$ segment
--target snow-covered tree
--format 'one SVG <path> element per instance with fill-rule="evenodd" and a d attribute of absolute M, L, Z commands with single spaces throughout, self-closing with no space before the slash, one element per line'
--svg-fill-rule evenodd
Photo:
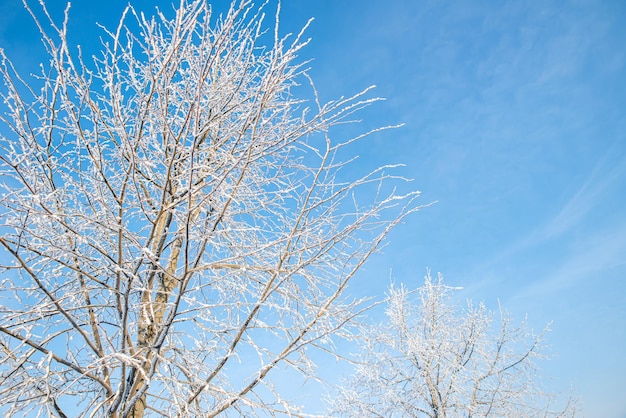
<path fill-rule="evenodd" d="M 214 16 L 205 0 L 181 0 L 178 6 L 150 17 L 128 6 L 117 28 L 103 29 L 102 53 L 91 59 L 67 39 L 68 7 L 63 24 L 58 25 L 44 7 L 41 13 L 27 7 L 37 23 L 49 57 L 36 78 L 21 76 L 2 51 L 0 70 L 4 107 L 0 140 L 1 285 L 0 292 L 0 412 L 5 416 L 109 416 L 114 417 L 246 415 L 295 411 L 267 376 L 289 367 L 307 376 L 316 376 L 309 348 L 329 349 L 330 338 L 341 333 L 359 303 L 343 296 L 347 284 L 392 228 L 414 209 L 417 193 L 397 194 L 387 166 L 354 176 L 358 169 L 341 170 L 353 160 L 349 146 L 368 134 L 336 140 L 334 126 L 351 120 L 354 113 L 378 100 L 365 92 L 324 104 L 313 99 L 309 106 L 293 93 L 295 87 L 309 84 L 312 98 L 315 92 L 298 55 L 307 42 L 301 34 L 280 36 L 277 17 L 269 31 L 263 27 L 264 11 L 247 0 L 237 0 L 223 16 Z"/>
<path fill-rule="evenodd" d="M 554 409 L 555 396 L 540 389 L 535 359 L 542 357 L 542 338 L 547 329 L 535 336 L 524 323 L 515 327 L 510 317 L 501 310 L 498 316 L 487 310 L 484 304 L 474 305 L 470 302 L 462 309 L 452 301 L 451 293 L 459 288 L 446 287 L 441 276 L 433 281 L 428 273 L 423 287 L 411 292 L 402 286 L 390 288 L 386 313 L 388 320 L 379 326 L 364 328 L 361 343 L 362 350 L 356 365 L 355 374 L 346 379 L 330 402 L 333 416 L 422 417 L 522 417 L 574 416 L 576 403 L 566 400 L 559 410 Z"/>

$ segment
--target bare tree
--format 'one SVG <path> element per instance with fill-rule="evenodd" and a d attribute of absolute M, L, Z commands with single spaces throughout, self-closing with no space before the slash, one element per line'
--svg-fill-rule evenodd
<path fill-rule="evenodd" d="M 307 376 L 316 376 L 308 348 L 329 349 L 332 337 L 340 334 L 359 302 L 343 296 L 347 284 L 392 228 L 414 209 L 417 193 L 397 194 L 387 166 L 352 177 L 342 169 L 353 160 L 349 146 L 366 135 L 335 141 L 333 126 L 350 121 L 354 113 L 378 100 L 365 92 L 325 104 L 314 100 L 310 110 L 292 91 L 304 83 L 315 93 L 297 53 L 307 44 L 302 32 L 294 36 L 279 36 L 278 11 L 273 31 L 263 29 L 264 11 L 245 0 L 234 3 L 226 14 L 216 18 L 205 0 L 181 1 L 170 19 L 163 11 L 150 18 L 129 6 L 114 31 L 105 29 L 101 55 L 89 60 L 67 40 L 68 6 L 63 24 L 58 26 L 44 7 L 42 19 L 26 5 L 38 26 L 50 59 L 35 79 L 20 76 L 3 52 L 1 68 L 4 128 L 0 137 L 2 274 L 0 324 L 0 412 L 8 416 L 32 413 L 59 416 L 214 416 L 221 413 L 246 414 L 297 413 L 267 378 L 278 366 L 292 368 Z"/>
<path fill-rule="evenodd" d="M 493 330 L 493 315 L 482 303 L 475 307 L 470 301 L 464 310 L 460 310 L 451 300 L 451 292 L 459 289 L 445 286 L 441 276 L 434 282 L 428 273 L 423 287 L 419 288 L 419 298 L 415 302 L 411 297 L 417 291 L 409 291 L 404 287 L 390 287 L 387 310 L 388 322 L 378 327 L 369 327 L 363 330 L 361 353 L 354 375 L 345 380 L 337 395 L 329 402 L 333 414 L 344 416 L 421 417 L 523 416 L 527 417 L 572 416 L 576 413 L 575 402 L 566 399 L 564 409 L 554 412 L 552 404 L 557 396 L 541 390 L 536 379 L 536 359 L 542 357 L 541 348 L 542 338 L 548 328 L 536 336 L 524 325 L 514 326 L 509 316 L 500 311 L 499 328 Z"/>

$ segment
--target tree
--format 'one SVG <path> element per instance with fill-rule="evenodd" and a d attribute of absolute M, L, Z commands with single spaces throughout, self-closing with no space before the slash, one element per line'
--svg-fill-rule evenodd
<path fill-rule="evenodd" d="M 293 91 L 310 80 L 298 54 L 307 43 L 301 32 L 295 36 L 279 36 L 278 11 L 273 31 L 264 31 L 264 12 L 246 0 L 233 3 L 227 14 L 215 18 L 205 0 L 181 1 L 172 18 L 160 10 L 150 19 L 129 5 L 115 30 L 105 30 L 101 53 L 90 61 L 67 38 L 69 5 L 62 25 L 57 25 L 43 5 L 43 20 L 25 4 L 38 26 L 50 60 L 35 79 L 20 76 L 3 51 L 1 70 L 5 110 L 0 140 L 2 283 L 0 321 L 0 411 L 7 416 L 35 413 L 59 416 L 213 416 L 222 413 L 240 414 L 294 412 L 294 406 L 285 402 L 267 375 L 279 368 L 292 368 L 307 376 L 316 376 L 309 348 L 326 348 L 352 318 L 359 302 L 343 295 L 349 281 L 395 225 L 416 208 L 417 193 L 398 194 L 387 166 L 353 177 L 343 169 L 352 161 L 349 146 L 368 134 L 336 140 L 333 127 L 351 120 L 353 113 L 377 101 L 366 91 L 325 104 L 315 101 L 311 109 Z"/>
<path fill-rule="evenodd" d="M 434 282 L 427 273 L 424 286 L 418 289 L 419 298 L 416 302 L 411 298 L 416 292 L 407 290 L 404 286 L 390 288 L 386 313 L 389 320 L 380 326 L 363 330 L 362 349 L 354 375 L 345 380 L 330 405 L 333 414 L 345 416 L 415 417 L 532 416 L 574 416 L 576 404 L 570 400 L 560 412 L 553 411 L 551 404 L 555 396 L 541 390 L 536 380 L 536 359 L 541 357 L 542 340 L 547 329 L 535 336 L 525 325 L 514 326 L 512 320 L 500 309 L 499 329 L 493 330 L 494 315 L 482 303 L 475 307 L 470 301 L 462 312 L 451 300 L 451 292 L 459 289 L 445 286 L 441 274 Z"/>

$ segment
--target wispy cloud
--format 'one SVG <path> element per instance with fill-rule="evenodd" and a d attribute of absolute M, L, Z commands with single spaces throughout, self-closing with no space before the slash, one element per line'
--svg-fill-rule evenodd
<path fill-rule="evenodd" d="M 616 184 L 626 184 L 626 155 L 622 155 L 616 162 L 612 161 L 618 151 L 618 142 L 616 141 L 596 165 L 587 179 L 577 191 L 562 208 L 558 214 L 552 218 L 548 224 L 535 232 L 534 236 L 528 243 L 538 240 L 545 240 L 557 237 L 565 233 L 582 220 L 593 207 L 603 203 L 602 195 L 608 192 Z"/>
<path fill-rule="evenodd" d="M 622 197 L 626 187 L 626 152 L 620 150 L 617 140 L 598 161 L 584 181 L 570 196 L 560 208 L 531 230 L 476 267 L 471 275 L 479 280 L 478 287 L 489 286 L 502 280 L 517 279 L 513 277 L 501 277 L 502 272 L 507 271 L 509 266 L 520 266 L 519 275 L 526 275 L 524 268 L 542 272 L 540 277 L 516 277 L 526 284 L 521 287 L 519 294 L 527 296 L 535 292 L 554 292 L 561 288 L 575 284 L 577 280 L 585 279 L 602 270 L 626 264 L 626 218 L 620 215 L 620 210 L 626 209 L 626 202 Z M 530 260 L 527 265 L 520 260 Z M 606 218 L 598 222 L 598 217 Z M 545 259 L 546 252 L 551 255 Z"/>
<path fill-rule="evenodd" d="M 518 296 L 523 298 L 560 292 L 564 289 L 574 286 L 582 280 L 593 280 L 599 276 L 616 268 L 626 266 L 626 220 L 620 224 L 596 232 L 576 244 L 567 257 L 555 261 L 553 268 L 543 272 L 542 279 L 531 282 L 519 292 Z"/>

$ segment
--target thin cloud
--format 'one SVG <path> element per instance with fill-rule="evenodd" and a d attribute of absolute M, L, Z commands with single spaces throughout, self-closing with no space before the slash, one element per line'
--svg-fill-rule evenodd
<path fill-rule="evenodd" d="M 626 156 L 622 156 L 616 163 L 611 163 L 610 158 L 615 154 L 617 146 L 617 141 L 609 149 L 602 159 L 596 165 L 591 174 L 585 182 L 572 197 L 563 207 L 561 211 L 537 234 L 539 239 L 545 240 L 560 236 L 565 233 L 582 220 L 594 207 L 603 201 L 602 196 L 604 194 L 616 184 L 618 180 L 626 181 Z"/>
<path fill-rule="evenodd" d="M 555 260 L 555 267 L 550 271 L 544 272 L 542 279 L 534 281 L 522 289 L 516 296 L 523 298 L 532 297 L 536 295 L 554 294 L 572 286 L 581 280 L 587 280 L 591 277 L 595 277 L 603 272 L 626 265 L 626 221 L 619 225 L 614 225 L 610 228 L 599 231 L 576 244 L 569 256 L 560 260 Z"/>

